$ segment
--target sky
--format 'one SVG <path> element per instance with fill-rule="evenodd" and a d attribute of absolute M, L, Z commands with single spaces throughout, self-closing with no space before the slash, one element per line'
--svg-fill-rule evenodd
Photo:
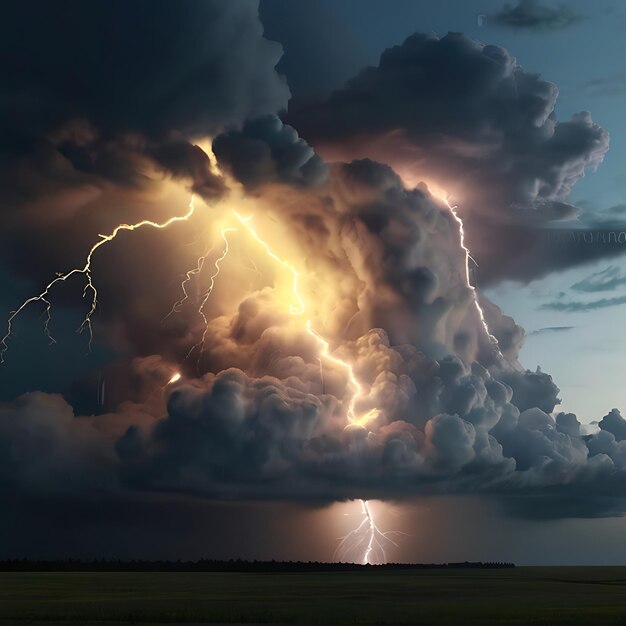
<path fill-rule="evenodd" d="M 529 564 L 619 564 L 626 558 L 622 550 L 626 502 L 626 399 L 621 377 L 626 340 L 620 321 L 626 306 L 626 139 L 621 126 L 626 93 L 623 33 L 626 11 L 619 1 L 463 1 L 369 0 L 188 0 L 179 4 L 143 0 L 82 3 L 31 0 L 4 5 L 0 29 L 1 180 L 0 320 L 0 484 L 0 557 L 348 559 L 358 562 L 495 560 Z"/>

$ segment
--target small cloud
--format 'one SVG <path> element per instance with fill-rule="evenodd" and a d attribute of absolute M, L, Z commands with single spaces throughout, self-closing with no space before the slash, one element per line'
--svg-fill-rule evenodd
<path fill-rule="evenodd" d="M 491 17 L 491 21 L 499 26 L 515 29 L 538 30 L 555 30 L 568 27 L 581 20 L 582 16 L 564 4 L 553 6 L 542 5 L 538 0 L 519 0 L 515 6 L 506 3 L 500 12 Z"/>
<path fill-rule="evenodd" d="M 572 326 L 554 326 L 552 327 L 547 327 L 541 328 L 531 332 L 526 335 L 528 337 L 542 335 L 550 333 L 550 334 L 554 333 L 558 333 L 571 330 L 576 327 Z"/>
<path fill-rule="evenodd" d="M 584 86 L 585 89 L 592 93 L 600 95 L 610 95 L 608 96 L 622 95 L 626 93 L 626 73 L 622 73 L 615 75 L 602 78 L 598 78 L 587 81 Z"/>
<path fill-rule="evenodd" d="M 539 307 L 540 310 L 549 310 L 568 313 L 585 312 L 626 304 L 626 296 L 619 296 L 621 297 L 605 298 L 589 302 L 582 302 L 578 301 L 566 302 L 557 301 L 544 304 Z"/>
<path fill-rule="evenodd" d="M 571 289 L 581 292 L 591 293 L 603 291 L 611 291 L 621 286 L 626 284 L 626 276 L 623 276 L 620 269 L 616 266 L 610 266 L 605 269 L 594 273 L 584 278 L 571 286 Z"/>
<path fill-rule="evenodd" d="M 603 209 L 598 209 L 592 210 L 588 209 L 584 211 L 583 220 L 586 225 L 592 228 L 611 228 L 614 230 L 626 230 L 626 204 L 619 204 Z"/>

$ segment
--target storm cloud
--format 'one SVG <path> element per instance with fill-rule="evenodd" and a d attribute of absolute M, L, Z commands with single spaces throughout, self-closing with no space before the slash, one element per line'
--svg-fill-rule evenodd
<path fill-rule="evenodd" d="M 521 249 L 548 222 L 577 215 L 567 196 L 586 170 L 599 165 L 608 147 L 608 134 L 584 112 L 563 123 L 555 119 L 556 86 L 522 70 L 508 51 L 460 36 L 412 35 L 325 102 L 293 111 L 282 122 L 290 90 L 274 69 L 282 49 L 264 38 L 255 2 L 120 3 L 27 3 L 6 8 L 1 49 L 8 68 L 0 99 L 5 137 L 2 209 L 6 218 L 1 255 L 11 294 L 51 279 L 58 267 L 81 267 L 90 245 L 122 221 L 178 217 L 193 209 L 193 218 L 166 229 L 140 229 L 98 249 L 94 270 L 100 300 L 93 326 L 103 363 L 76 376 L 69 389 L 77 398 L 106 379 L 108 397 L 94 411 L 74 409 L 62 395 L 38 392 L 12 397 L 0 406 L 0 499 L 4 502 L 114 502 L 113 510 L 134 498 L 180 497 L 219 500 L 285 500 L 311 504 L 356 498 L 406 499 L 442 493 L 481 493 L 502 499 L 554 493 L 578 498 L 581 512 L 598 486 L 615 485 L 615 497 L 594 514 L 621 511 L 624 419 L 615 410 L 600 421 L 600 432 L 584 436 L 575 414 L 552 415 L 560 402 L 558 385 L 547 372 L 525 370 L 518 358 L 525 331 L 469 283 L 460 223 L 440 192 L 445 189 L 464 199 L 461 208 L 472 251 L 481 259 L 481 280 L 535 276 L 547 269 L 542 255 L 528 265 Z M 35 315 L 17 320 L 7 359 L 31 370 L 42 364 L 28 349 Z M 57 311 L 78 319 L 84 284 L 70 284 L 55 300 L 49 327 L 57 332 Z"/>
<path fill-rule="evenodd" d="M 609 146 L 609 134 L 586 112 L 577 113 L 568 121 L 558 121 L 554 111 L 559 91 L 555 85 L 523 69 L 505 48 L 487 45 L 455 32 L 444 36 L 415 33 L 401 44 L 383 51 L 378 66 L 368 67 L 324 101 L 290 110 L 287 120 L 328 159 L 345 159 L 367 156 L 391 164 L 407 182 L 429 181 L 453 197 L 467 223 L 468 241 L 481 266 L 481 279 L 491 281 L 514 274 L 525 280 L 548 273 L 553 268 L 578 262 L 575 255 L 562 248 L 555 250 L 535 229 L 545 223 L 576 218 L 580 210 L 568 202 L 568 196 L 585 171 L 599 166 Z M 594 251 L 599 255 L 610 254 L 606 248 Z"/>
<path fill-rule="evenodd" d="M 290 90 L 274 68 L 283 53 L 280 44 L 264 39 L 256 2 L 223 2 L 187 0 L 181 5 L 147 1 L 67 2 L 60 6 L 56 2 L 36 0 L 5 5 L 2 10 L 0 56 L 4 70 L 0 79 L 2 194 L 0 206 L 7 228 L 7 244 L 2 251 L 6 261 L 9 257 L 17 272 L 35 272 L 17 259 L 26 243 L 18 230 L 27 220 L 30 227 L 28 246 L 46 248 L 55 238 L 49 226 L 71 218 L 72 224 L 61 227 L 86 233 L 107 223 L 108 214 L 100 208 L 94 218 L 93 203 L 118 206 L 120 192 L 126 192 L 130 205 L 145 201 L 145 195 L 158 194 L 163 179 L 173 179 L 211 202 L 225 191 L 222 180 L 212 170 L 206 153 L 196 145 L 196 138 L 208 138 L 228 128 L 241 126 L 247 117 L 272 113 L 286 108 Z M 138 213 L 128 211 L 121 221 L 134 219 Z M 119 212 L 110 219 L 120 221 Z"/>
<path fill-rule="evenodd" d="M 273 178 L 254 190 L 259 220 L 269 208 L 280 214 L 313 269 L 310 289 L 332 288 L 326 319 L 315 317 L 315 329 L 331 342 L 333 354 L 351 364 L 364 390 L 355 403 L 356 416 L 375 408 L 376 416 L 365 425 L 346 422 L 346 411 L 353 393 L 345 368 L 327 361 L 320 370 L 318 342 L 273 294 L 277 286 L 221 292 L 221 309 L 209 315 L 199 376 L 190 362 L 181 381 L 165 384 L 190 344 L 183 340 L 172 360 L 156 355 L 135 362 L 133 387 L 138 397 L 99 417 L 76 417 L 61 398 L 43 395 L 21 398 L 5 410 L 5 442 L 21 442 L 24 454 L 9 459 L 5 483 L 35 497 L 52 488 L 47 481 L 83 463 L 79 484 L 63 483 L 75 495 L 96 485 L 111 497 L 158 492 L 216 499 L 266 499 L 316 503 L 355 498 L 410 498 L 441 493 L 518 494 L 528 501 L 545 490 L 580 490 L 580 497 L 598 481 L 613 480 L 621 465 L 621 417 L 604 418 L 599 435 L 582 436 L 575 415 L 550 416 L 559 403 L 559 390 L 549 374 L 524 370 L 516 360 L 524 332 L 486 300 L 482 304 L 502 347 L 496 349 L 480 323 L 472 289 L 464 282 L 465 256 L 459 245 L 458 225 L 448 208 L 424 188 L 408 189 L 388 166 L 369 161 L 333 165 L 324 184 L 306 187 L 298 183 L 277 183 Z M 38 420 L 43 420 L 52 451 L 37 463 L 44 466 L 24 487 L 22 476 L 32 476 L 30 455 L 38 454 L 34 441 Z M 166 407 L 149 391 L 155 387 L 165 394 Z M 54 469 L 58 448 L 65 462 Z M 85 455 L 79 452 L 95 445 L 97 450 Z M 335 286 L 328 275 L 342 277 Z"/>

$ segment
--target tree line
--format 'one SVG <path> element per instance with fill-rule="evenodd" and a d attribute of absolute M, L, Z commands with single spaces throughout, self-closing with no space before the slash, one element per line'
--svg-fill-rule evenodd
<path fill-rule="evenodd" d="M 341 562 L 334 563 L 315 561 L 271 561 L 235 559 L 225 560 L 202 559 L 195 561 L 96 559 L 92 560 L 71 559 L 53 560 L 8 559 L 0 562 L 0 571 L 7 572 L 61 571 L 73 572 L 207 572 L 319 572 L 326 571 L 333 572 L 411 570 L 438 569 L 500 569 L 516 567 L 513 563 L 500 562 L 414 563 L 361 564 Z"/>

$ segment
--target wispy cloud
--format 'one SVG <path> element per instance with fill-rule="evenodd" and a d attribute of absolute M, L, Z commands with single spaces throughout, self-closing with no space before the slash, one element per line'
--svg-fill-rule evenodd
<path fill-rule="evenodd" d="M 568 302 L 557 301 L 544 304 L 539 307 L 540 310 L 549 310 L 569 313 L 586 312 L 626 304 L 626 296 L 619 296 L 621 297 L 605 298 L 589 302 L 574 301 Z"/>
<path fill-rule="evenodd" d="M 527 337 L 529 337 L 547 334 L 558 333 L 568 331 L 576 327 L 573 326 L 554 326 L 552 327 L 546 327 L 535 330 L 527 334 Z"/>
<path fill-rule="evenodd" d="M 571 289 L 581 292 L 591 293 L 603 291 L 611 291 L 623 285 L 626 285 L 626 276 L 622 275 L 620 268 L 616 266 L 610 266 L 605 269 L 594 273 L 584 278 L 571 286 Z"/>
<path fill-rule="evenodd" d="M 519 0 L 516 5 L 505 4 L 501 11 L 489 18 L 494 24 L 507 28 L 533 30 L 556 30 L 570 26 L 581 20 L 582 16 L 563 3 L 556 6 L 543 5 L 537 0 Z"/>
<path fill-rule="evenodd" d="M 626 94 L 626 72 L 611 76 L 602 78 L 592 79 L 585 83 L 584 87 L 589 91 L 596 94 L 605 95 L 621 95 Z"/>

